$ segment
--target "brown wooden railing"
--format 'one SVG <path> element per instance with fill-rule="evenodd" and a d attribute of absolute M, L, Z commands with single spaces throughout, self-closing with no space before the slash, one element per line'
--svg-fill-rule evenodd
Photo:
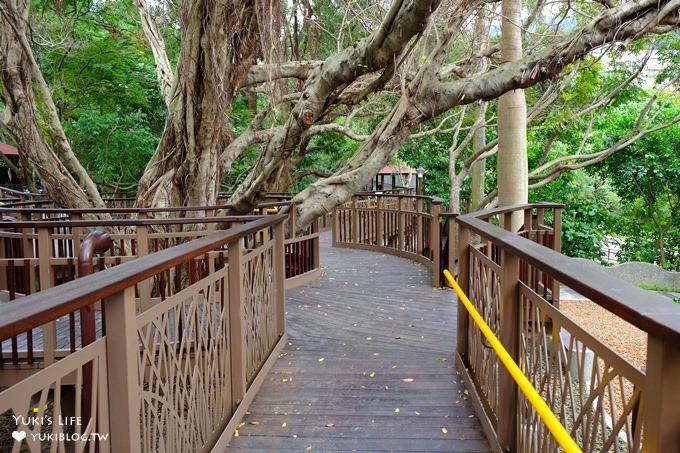
<path fill-rule="evenodd" d="M 25 297 L 20 301 L 0 305 L 0 340 L 14 338 L 99 301 L 102 307 L 102 336 L 93 342 L 0 393 L 0 416 L 4 423 L 13 423 L 25 437 L 22 442 L 36 452 L 45 436 L 51 435 L 52 447 L 64 451 L 65 445 L 77 435 L 76 448 L 89 442 L 101 452 L 203 451 L 224 446 L 285 341 L 284 300 L 284 216 L 267 216 L 172 247 Z M 145 287 L 160 286 L 159 297 L 147 306 L 138 303 Z M 83 384 L 85 368 L 89 367 L 92 392 L 88 407 L 83 407 Z M 14 439 L 0 439 L 0 451 L 16 449 Z"/>
<path fill-rule="evenodd" d="M 9 222 L 0 225 L 0 269 L 0 304 L 21 304 L 25 296 L 74 280 L 79 276 L 77 258 L 86 235 L 92 229 L 107 230 L 113 247 L 93 260 L 95 272 L 211 234 L 218 223 L 234 226 L 260 218 L 256 216 L 190 218 L 177 216 L 185 213 L 187 209 L 171 208 L 166 210 L 110 210 L 114 216 L 135 211 L 138 218 L 158 212 L 175 217 L 99 220 L 73 220 L 101 210 L 66 211 L 50 209 L 12 211 L 17 217 L 67 218 L 63 220 Z M 78 313 L 71 313 L 62 319 L 56 319 L 38 328 L 0 342 L 0 363 L 4 363 L 5 369 L 0 375 L 0 385 L 9 385 L 33 373 L 36 369 L 76 351 L 81 345 L 81 323 Z M 295 235 L 293 228 L 286 229 L 294 236 L 285 238 L 284 246 L 285 286 L 291 288 L 308 283 L 320 275 L 318 222 L 314 222 L 304 234 Z M 166 295 L 168 285 L 176 285 L 181 273 L 171 272 L 154 280 L 140 283 L 137 289 L 137 303 L 145 308 Z M 218 212 L 217 207 L 204 208 L 204 215 Z"/>
<path fill-rule="evenodd" d="M 560 205 L 533 204 L 473 213 L 458 217 L 460 252 L 458 267 L 458 281 L 476 308 L 581 448 L 587 452 L 612 451 L 676 452 L 680 428 L 680 394 L 677 387 L 680 377 L 680 307 L 666 299 L 615 279 L 596 269 L 586 268 L 559 253 Z M 515 384 L 461 307 L 458 314 L 458 367 L 465 379 L 488 436 L 497 451 L 543 452 L 558 451 L 554 440 L 533 409 L 519 393 Z M 619 317 L 646 332 L 648 338 L 646 368 L 638 369 L 597 338 L 559 311 L 559 284 L 567 286 Z M 520 234 L 504 230 L 501 226 L 510 224 L 511 215 L 525 216 L 524 229 Z"/>
<path fill-rule="evenodd" d="M 441 286 L 440 260 L 441 256 L 440 239 L 441 235 L 440 212 L 442 200 L 425 196 L 394 194 L 381 194 L 369 192 L 354 195 L 351 200 L 335 210 L 333 214 L 333 246 L 379 251 L 414 260 L 432 268 L 433 286 Z"/>

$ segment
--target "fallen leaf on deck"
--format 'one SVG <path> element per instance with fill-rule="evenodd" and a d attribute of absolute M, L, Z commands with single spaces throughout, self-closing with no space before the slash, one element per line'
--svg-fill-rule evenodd
<path fill-rule="evenodd" d="M 443 434 L 447 434 L 448 433 L 448 429 L 446 427 L 442 427 L 441 430 L 441 431 Z"/>
<path fill-rule="evenodd" d="M 251 425 L 255 425 L 254 426 L 260 425 L 260 422 L 255 420 L 248 423 Z"/>
<path fill-rule="evenodd" d="M 233 436 L 234 437 L 239 437 L 240 435 L 238 429 L 234 431 Z"/>
<path fill-rule="evenodd" d="M 319 362 L 324 362 L 325 358 L 321 357 L 323 358 L 319 358 L 318 361 Z"/>
<path fill-rule="evenodd" d="M 400 411 L 400 409 L 399 408 L 395 408 L 394 412 L 397 413 L 401 412 Z"/>
<path fill-rule="evenodd" d="M 328 423 L 324 425 L 325 427 L 330 428 L 335 427 L 335 424 L 333 423 Z"/>
<path fill-rule="evenodd" d="M 435 360 L 438 362 L 447 362 L 447 359 L 445 358 L 436 358 Z"/>
<path fill-rule="evenodd" d="M 401 380 L 404 382 L 409 383 L 414 381 L 414 379 L 412 378 L 405 378 Z"/>
<path fill-rule="evenodd" d="M 286 428 L 287 426 L 287 422 L 283 422 L 281 426 L 282 428 Z"/>

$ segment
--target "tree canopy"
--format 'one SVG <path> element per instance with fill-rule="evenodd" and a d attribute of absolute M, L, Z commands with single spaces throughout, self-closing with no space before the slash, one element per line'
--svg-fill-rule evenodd
<path fill-rule="evenodd" d="M 428 189 L 449 199 L 454 209 L 465 209 L 472 197 L 476 207 L 498 201 L 498 181 L 511 175 L 516 183 L 535 191 L 572 171 L 608 162 L 600 172 L 606 179 L 626 181 L 635 160 L 646 166 L 650 152 L 661 159 L 666 151 L 677 156 L 675 142 L 653 137 L 679 122 L 677 89 L 679 1 L 546 2 L 542 0 L 517 1 L 510 18 L 509 2 L 426 0 L 295 0 L 284 2 L 272 0 L 184 0 L 180 2 L 52 1 L 0 0 L 0 62 L 2 69 L 0 129 L 5 140 L 14 143 L 54 198 L 66 207 L 103 206 L 98 183 L 136 184 L 138 205 L 213 204 L 221 187 L 233 193 L 229 202 L 235 212 L 248 212 L 262 192 L 294 189 L 299 229 L 362 189 L 379 169 L 395 158 L 428 168 Z M 510 141 L 526 159 L 524 176 L 511 166 L 515 158 L 495 169 L 501 127 L 516 133 L 526 121 L 527 139 Z M 505 108 L 498 98 L 525 90 L 526 112 Z M 502 36 L 512 34 L 521 52 L 503 56 Z"/>

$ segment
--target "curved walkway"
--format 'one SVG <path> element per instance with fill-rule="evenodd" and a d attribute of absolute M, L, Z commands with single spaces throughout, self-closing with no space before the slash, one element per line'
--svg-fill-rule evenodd
<path fill-rule="evenodd" d="M 330 237 L 327 233 L 322 236 L 321 258 L 324 275 L 313 284 L 287 292 L 287 315 L 289 342 L 252 404 L 228 450 L 232 452 L 363 451 L 438 452 L 487 452 L 489 447 L 460 378 L 456 373 L 454 359 L 456 317 L 453 291 L 432 289 L 429 269 L 410 261 L 383 254 L 329 247 Z"/>

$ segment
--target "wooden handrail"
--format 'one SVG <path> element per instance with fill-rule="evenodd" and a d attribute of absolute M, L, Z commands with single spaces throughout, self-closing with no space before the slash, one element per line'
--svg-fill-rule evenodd
<path fill-rule="evenodd" d="M 436 204 L 443 204 L 443 199 L 439 197 L 426 195 L 405 194 L 401 194 L 395 193 L 396 194 L 387 193 L 365 192 L 358 192 L 353 195 L 358 196 L 373 196 L 378 197 L 401 198 L 417 199 L 430 200 Z"/>
<path fill-rule="evenodd" d="M 173 212 L 219 210 L 231 209 L 231 205 L 221 204 L 217 205 L 197 206 L 150 207 L 142 208 L 83 208 L 79 209 L 57 208 L 13 208 L 13 206 L 25 205 L 44 204 L 51 203 L 51 201 L 24 201 L 7 206 L 0 206 L 0 215 L 4 212 L 21 213 L 52 214 L 123 214 L 146 213 Z M 268 201 L 257 203 L 254 208 L 290 205 L 291 200 L 281 200 L 279 201 Z M 110 199 L 113 201 L 123 201 L 128 200 L 123 198 Z M 279 198 L 275 196 L 265 196 L 265 198 Z"/>
<path fill-rule="evenodd" d="M 249 234 L 284 221 L 286 215 L 271 215 L 230 229 L 216 232 L 204 237 L 124 263 L 109 269 L 24 297 L 21 304 L 4 304 L 0 306 L 0 341 L 39 326 L 94 302 L 110 296 L 128 287 L 153 276 L 164 270 L 212 250 L 225 244 L 236 241 Z"/>
<path fill-rule="evenodd" d="M 108 227 L 146 226 L 159 225 L 179 225 L 203 223 L 244 222 L 248 222 L 259 219 L 263 216 L 257 215 L 247 215 L 245 216 L 193 217 L 171 218 L 129 219 L 93 220 L 75 220 L 65 219 L 13 222 L 7 222 L 6 226 L 0 223 L 0 228 L 9 229 L 31 228 L 78 227 L 85 228 Z"/>
<path fill-rule="evenodd" d="M 680 345 L 680 306 L 671 303 L 665 298 L 610 276 L 600 269 L 585 268 L 577 261 L 487 222 L 481 219 L 496 215 L 533 207 L 561 207 L 561 205 L 537 203 L 538 204 L 518 205 L 464 215 L 457 218 L 458 223 L 487 239 L 492 239 L 494 243 L 547 274 L 635 326 L 673 344 Z"/>
<path fill-rule="evenodd" d="M 213 210 L 228 209 L 228 205 L 216 205 L 212 206 L 203 206 L 148 208 L 96 208 L 76 209 L 54 208 L 20 208 L 16 209 L 4 206 L 0 208 L 0 212 L 49 214 L 122 214 L 145 213 L 170 212 Z M 34 204 L 37 202 L 23 202 L 26 204 Z"/>

